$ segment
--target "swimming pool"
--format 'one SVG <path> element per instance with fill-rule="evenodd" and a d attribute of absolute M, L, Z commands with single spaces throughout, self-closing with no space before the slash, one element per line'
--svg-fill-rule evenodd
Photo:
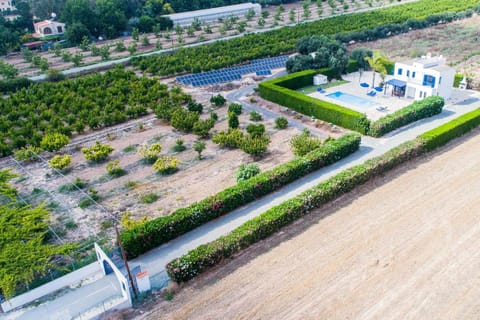
<path fill-rule="evenodd" d="M 377 103 L 357 96 L 346 93 L 339 91 L 335 91 L 337 92 L 331 93 L 326 95 L 327 97 L 341 101 L 358 107 L 367 108 L 377 105 Z"/>

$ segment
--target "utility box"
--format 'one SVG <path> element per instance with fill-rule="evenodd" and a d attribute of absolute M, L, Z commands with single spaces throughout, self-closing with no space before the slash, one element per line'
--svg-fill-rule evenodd
<path fill-rule="evenodd" d="M 320 74 L 319 74 L 313 77 L 313 84 L 317 86 L 325 84 L 329 81 L 328 80 L 327 76 Z"/>
<path fill-rule="evenodd" d="M 151 285 L 148 272 L 147 270 L 140 272 L 135 275 L 137 286 L 139 292 L 145 292 L 151 290 Z"/>

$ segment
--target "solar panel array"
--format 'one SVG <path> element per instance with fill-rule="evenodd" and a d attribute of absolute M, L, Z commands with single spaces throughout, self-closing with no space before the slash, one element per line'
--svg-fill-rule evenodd
<path fill-rule="evenodd" d="M 286 62 L 288 59 L 288 55 L 277 57 L 253 60 L 250 64 L 200 73 L 186 75 L 177 77 L 176 80 L 184 85 L 201 86 L 231 81 L 236 80 L 240 80 L 243 74 L 254 73 L 259 76 L 271 75 L 271 69 L 284 67 Z"/>

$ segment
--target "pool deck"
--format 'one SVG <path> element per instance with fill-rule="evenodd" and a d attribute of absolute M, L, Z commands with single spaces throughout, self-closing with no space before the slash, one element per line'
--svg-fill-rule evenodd
<path fill-rule="evenodd" d="M 370 71 L 364 71 L 361 76 L 359 72 L 349 74 L 342 77 L 345 80 L 349 81 L 348 83 L 332 87 L 325 89 L 325 93 L 314 92 L 308 95 L 312 97 L 340 105 L 359 112 L 366 114 L 367 118 L 373 121 L 377 120 L 387 114 L 392 113 L 414 102 L 414 100 L 403 97 L 400 98 L 383 92 L 377 92 L 373 98 L 366 94 L 373 89 L 359 86 L 363 82 L 371 84 L 373 73 Z M 375 105 L 367 108 L 361 107 L 327 97 L 326 95 L 338 91 L 340 91 L 351 94 L 376 103 Z M 447 99 L 446 105 L 460 101 L 465 100 L 468 94 L 464 91 L 455 88 L 451 98 Z M 381 76 L 377 73 L 375 79 L 375 86 L 378 86 L 381 81 Z M 387 107 L 387 110 L 383 111 L 378 111 L 376 108 L 380 106 Z M 387 75 L 387 80 L 390 78 Z"/>

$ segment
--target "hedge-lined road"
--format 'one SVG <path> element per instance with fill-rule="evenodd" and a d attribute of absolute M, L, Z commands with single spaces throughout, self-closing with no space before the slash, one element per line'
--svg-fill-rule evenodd
<path fill-rule="evenodd" d="M 208 223 L 137 258 L 130 261 L 131 266 L 141 265 L 143 270 L 148 270 L 154 287 L 168 280 L 165 269 L 165 265 L 175 258 L 179 257 L 200 245 L 214 240 L 236 228 L 245 222 L 259 215 L 268 209 L 285 201 L 316 185 L 322 181 L 348 168 L 380 155 L 406 141 L 412 140 L 420 134 L 437 127 L 467 112 L 480 108 L 480 93 L 475 98 L 471 98 L 465 102 L 454 105 L 446 105 L 442 113 L 436 116 L 422 120 L 388 134 L 380 139 L 368 137 L 362 137 L 362 143 L 359 151 L 344 159 L 326 168 L 313 173 L 290 184 L 278 191 L 266 196 L 261 199 Z M 100 301 L 107 299 L 106 293 L 102 291 L 101 296 L 93 294 L 85 298 L 92 302 L 92 307 Z M 60 299 L 64 302 L 57 305 L 71 306 L 75 299 L 72 294 L 68 293 L 56 299 Z M 34 309 L 23 314 L 19 319 L 39 319 Z M 49 319 L 60 319 L 68 310 L 58 310 L 49 314 Z M 109 283 L 107 278 L 102 278 L 95 283 L 98 287 L 98 282 L 105 282 L 106 287 Z M 266 118 L 276 116 L 259 109 Z M 237 100 L 241 95 L 230 95 L 230 100 Z M 111 291 L 112 298 L 116 296 L 117 292 Z M 300 125 L 299 121 L 296 125 Z"/>

